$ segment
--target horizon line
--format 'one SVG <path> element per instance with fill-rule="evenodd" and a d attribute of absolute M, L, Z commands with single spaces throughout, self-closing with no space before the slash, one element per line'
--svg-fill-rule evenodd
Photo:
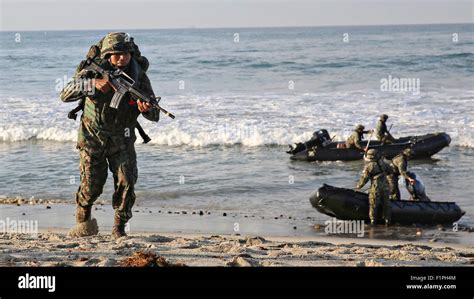
<path fill-rule="evenodd" d="M 323 28 L 332 27 L 363 27 L 386 26 L 416 26 L 439 25 L 474 25 L 474 19 L 472 22 L 464 23 L 420 23 L 388 24 L 375 24 L 353 25 L 312 25 L 290 26 L 265 26 L 221 27 L 200 27 L 196 26 L 178 27 L 145 28 L 111 29 L 112 28 L 104 29 L 58 29 L 50 30 L 52 29 L 16 30 L 6 30 L 0 29 L 0 32 L 16 32 L 14 33 L 23 32 L 57 32 L 80 31 L 107 31 L 111 30 L 115 31 L 120 30 L 126 31 L 127 30 L 174 30 L 193 29 L 197 30 L 208 29 L 262 29 L 285 28 L 318 28 L 325 27 Z"/>

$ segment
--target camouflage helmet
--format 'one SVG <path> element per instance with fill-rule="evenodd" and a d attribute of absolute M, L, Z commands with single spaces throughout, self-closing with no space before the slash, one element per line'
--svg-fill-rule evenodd
<path fill-rule="evenodd" d="M 101 57 L 104 58 L 112 54 L 118 53 L 129 52 L 133 52 L 134 50 L 132 42 L 133 41 L 131 37 L 128 33 L 122 32 L 111 32 L 106 35 L 103 40 L 101 46 Z"/>
<path fill-rule="evenodd" d="M 415 153 L 413 149 L 409 148 L 408 148 L 404 150 L 403 149 L 403 154 L 409 157 L 413 156 Z"/>
<path fill-rule="evenodd" d="M 364 126 L 359 124 L 359 126 L 358 124 L 355 128 L 355 131 L 360 132 L 361 132 L 366 128 Z"/>
<path fill-rule="evenodd" d="M 388 118 L 388 115 L 386 114 L 381 114 L 380 117 L 380 119 L 385 120 L 389 119 Z"/>
<path fill-rule="evenodd" d="M 375 149 L 369 149 L 366 153 L 366 158 L 370 160 L 371 159 L 375 159 L 377 157 L 378 151 Z"/>

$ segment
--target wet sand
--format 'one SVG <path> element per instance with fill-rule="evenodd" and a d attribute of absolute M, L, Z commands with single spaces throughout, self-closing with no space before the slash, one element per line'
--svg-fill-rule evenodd
<path fill-rule="evenodd" d="M 325 234 L 325 220 L 321 220 L 321 215 L 314 210 L 314 217 L 297 217 L 290 213 L 261 216 L 257 213 L 248 213 L 225 210 L 189 210 L 153 207 L 143 207 L 136 204 L 133 210 L 133 216 L 127 228 L 130 232 L 206 234 L 217 234 L 230 235 L 234 234 L 249 235 L 297 237 L 332 237 L 336 238 L 345 237 L 356 239 L 368 239 L 411 241 L 423 241 L 433 243 L 445 243 L 449 245 L 455 244 L 467 247 L 474 247 L 473 228 L 461 225 L 427 226 L 414 225 L 410 226 L 403 226 L 393 225 L 389 227 L 379 226 L 372 228 L 364 226 L 364 235 L 360 238 L 355 234 Z M 8 219 L 15 220 L 37 221 L 39 230 L 58 229 L 68 229 L 74 225 L 75 206 L 63 200 L 53 199 L 9 199 L 0 200 L 0 221 Z M 104 233 L 111 230 L 113 219 L 113 211 L 108 201 L 98 201 L 92 213 L 99 223 L 100 231 Z M 332 219 L 325 216 L 328 221 Z"/>
<path fill-rule="evenodd" d="M 474 262 L 474 242 L 471 231 L 465 228 L 455 232 L 449 227 L 390 227 L 378 226 L 374 228 L 365 227 L 364 236 L 360 238 L 350 234 L 329 235 L 325 233 L 324 223 L 318 223 L 311 219 L 295 219 L 290 216 L 280 215 L 270 218 L 219 211 L 185 211 L 153 209 L 145 207 L 137 207 L 127 229 L 128 237 L 112 240 L 110 236 L 113 212 L 109 204 L 97 205 L 92 214 L 99 223 L 99 235 L 85 238 L 70 238 L 66 233 L 74 223 L 74 205 L 51 201 L 41 203 L 1 204 L 0 219 L 38 221 L 38 234 L 8 232 L 0 233 L 0 266 L 123 266 L 156 264 L 161 265 L 212 266 L 459 266 L 472 266 Z"/>

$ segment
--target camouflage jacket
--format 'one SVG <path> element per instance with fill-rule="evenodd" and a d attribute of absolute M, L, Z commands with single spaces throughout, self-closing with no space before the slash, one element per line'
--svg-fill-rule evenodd
<path fill-rule="evenodd" d="M 354 148 L 354 147 L 360 150 L 364 150 L 364 149 L 361 144 L 362 138 L 362 134 L 356 131 L 354 131 L 346 141 L 346 148 Z"/>
<path fill-rule="evenodd" d="M 114 94 L 113 88 L 104 94 L 98 90 L 90 94 L 77 88 L 72 92 L 65 92 L 68 87 L 71 91 L 71 86 L 66 86 L 61 93 L 61 100 L 64 102 L 74 101 L 85 97 L 84 109 L 79 130 L 77 146 L 80 149 L 85 149 L 92 152 L 101 150 L 106 144 L 111 143 L 120 146 L 125 143 L 134 143 L 136 139 L 135 130 L 137 118 L 140 114 L 136 103 L 127 94 L 122 100 L 117 110 L 108 106 Z M 136 81 L 137 88 L 150 96 L 154 96 L 153 90 L 149 79 L 138 63 L 132 58 L 125 72 Z M 150 111 L 141 114 L 150 121 L 159 121 L 159 109 L 153 107 Z M 79 77 L 81 70 L 80 66 L 76 71 L 75 78 Z M 102 66 L 107 69 L 112 66 L 107 62 Z"/>
<path fill-rule="evenodd" d="M 406 157 L 402 154 L 400 154 L 398 155 L 392 159 L 391 165 L 392 171 L 394 174 L 403 176 L 406 179 L 410 178 L 409 177 L 407 173 L 407 161 Z"/>
<path fill-rule="evenodd" d="M 387 181 L 387 177 L 391 172 L 389 165 L 381 159 L 376 159 L 378 160 L 373 160 L 366 162 L 364 169 L 356 187 L 356 189 L 360 189 L 367 183 L 369 179 L 372 181 L 372 185 L 377 188 L 379 187 L 388 186 Z"/>
<path fill-rule="evenodd" d="M 375 135 L 378 141 L 382 141 L 383 137 L 387 134 L 389 134 L 386 124 L 386 123 L 380 120 L 377 123 L 375 131 Z"/>

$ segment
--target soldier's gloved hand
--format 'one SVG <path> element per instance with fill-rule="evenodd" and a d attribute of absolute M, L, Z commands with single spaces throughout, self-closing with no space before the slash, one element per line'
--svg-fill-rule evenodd
<path fill-rule="evenodd" d="M 145 113 L 149 111 L 151 108 L 151 104 L 147 103 L 148 102 L 143 102 L 140 100 L 137 101 L 138 108 L 141 113 Z"/>

